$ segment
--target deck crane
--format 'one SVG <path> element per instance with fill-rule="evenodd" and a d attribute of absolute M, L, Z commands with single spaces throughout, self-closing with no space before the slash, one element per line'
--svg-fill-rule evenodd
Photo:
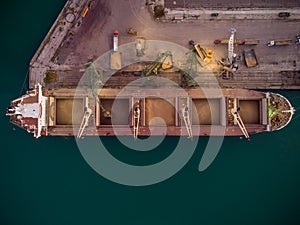
<path fill-rule="evenodd" d="M 189 115 L 189 109 L 187 105 L 184 105 L 183 109 L 182 107 L 182 115 L 185 125 L 188 135 L 188 138 L 192 139 L 193 137 L 191 123 Z"/>
<path fill-rule="evenodd" d="M 89 82 L 89 88 L 91 89 L 95 102 L 98 102 L 99 104 L 104 117 L 107 118 L 111 118 L 111 113 L 110 111 L 105 109 L 101 103 L 99 101 L 98 94 L 98 90 L 104 85 L 103 82 L 103 71 L 102 69 L 98 70 L 93 62 L 91 62 L 84 65 L 86 71 L 84 72 L 87 74 Z"/>
<path fill-rule="evenodd" d="M 238 124 L 238 125 L 240 128 L 243 134 L 248 141 L 250 141 L 250 137 L 248 132 L 239 114 L 239 112 L 240 108 L 238 106 L 237 110 L 236 108 L 232 108 L 231 111 L 232 114 L 234 118 L 235 123 Z"/>
<path fill-rule="evenodd" d="M 134 104 L 133 113 L 133 123 L 134 139 L 136 140 L 138 136 L 139 132 L 140 115 L 141 111 L 140 113 L 140 101 L 138 101 Z"/>
<path fill-rule="evenodd" d="M 86 97 L 85 104 L 85 110 L 81 124 L 78 132 L 77 137 L 78 139 L 81 138 L 82 135 L 84 131 L 88 124 L 89 119 L 92 114 L 92 110 L 93 109 L 89 108 L 88 103 L 89 105 L 88 97 Z"/>
<path fill-rule="evenodd" d="M 91 88 L 92 94 L 95 100 L 96 103 L 96 101 L 98 102 L 99 101 L 98 96 L 98 89 L 103 86 L 102 78 L 103 76 L 103 71 L 98 71 L 95 66 L 93 62 L 90 62 L 84 65 L 85 69 L 85 73 L 87 74 L 89 81 L 89 87 Z M 82 121 L 80 125 L 79 132 L 78 130 L 77 138 L 81 138 L 82 135 L 85 129 L 88 125 L 88 123 L 89 119 L 93 112 L 91 108 L 89 108 L 89 102 L 88 97 L 86 97 L 85 104 L 85 110 Z"/>

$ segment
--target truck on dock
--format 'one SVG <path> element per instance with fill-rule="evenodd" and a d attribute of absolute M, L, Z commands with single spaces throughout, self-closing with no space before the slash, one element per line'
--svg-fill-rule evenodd
<path fill-rule="evenodd" d="M 118 51 L 118 34 L 119 34 L 118 30 L 115 30 L 113 34 L 113 51 L 116 52 Z"/>
<path fill-rule="evenodd" d="M 118 50 L 118 34 L 119 34 L 118 30 L 115 30 L 113 34 L 113 51 L 111 53 L 110 61 L 110 65 L 111 69 L 116 70 L 120 70 L 121 68 L 121 56 L 119 51 Z"/>
<path fill-rule="evenodd" d="M 259 44 L 259 40 L 251 39 L 248 39 L 244 40 L 234 40 L 234 44 L 241 45 L 254 45 Z M 227 39 L 216 39 L 215 41 L 214 39 L 214 44 L 228 44 L 229 40 Z"/>
<path fill-rule="evenodd" d="M 300 34 L 299 32 L 296 36 L 296 39 L 295 44 L 300 44 Z"/>
<path fill-rule="evenodd" d="M 228 44 L 229 42 L 229 40 L 227 39 L 216 39 L 215 41 L 214 39 L 214 44 Z M 234 40 L 234 44 L 241 45 L 243 45 L 245 42 L 246 41 L 238 40 Z"/>
<path fill-rule="evenodd" d="M 292 39 L 283 39 L 279 40 L 269 40 L 271 41 L 267 42 L 267 46 L 270 47 L 275 46 L 288 45 L 292 43 Z"/>
<path fill-rule="evenodd" d="M 247 39 L 243 41 L 243 45 L 255 45 L 259 44 L 259 40 L 255 39 Z"/>
<path fill-rule="evenodd" d="M 210 49 L 207 53 L 200 45 L 200 43 L 199 45 L 198 43 L 194 45 L 195 51 L 196 49 L 197 54 L 201 59 L 204 63 L 205 65 L 209 64 L 212 60 L 211 57 L 212 59 L 212 52 Z M 201 62 L 200 63 L 201 65 Z"/>
<path fill-rule="evenodd" d="M 254 66 L 258 65 L 257 59 L 255 53 L 254 49 L 250 49 L 248 50 L 244 50 L 244 57 L 246 66 L 250 68 L 251 67 L 256 67 Z"/>

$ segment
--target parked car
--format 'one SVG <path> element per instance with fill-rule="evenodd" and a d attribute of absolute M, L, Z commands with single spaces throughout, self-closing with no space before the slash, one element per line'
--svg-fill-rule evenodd
<path fill-rule="evenodd" d="M 289 12 L 281 12 L 277 15 L 280 17 L 287 17 L 291 16 L 291 13 Z"/>
<path fill-rule="evenodd" d="M 300 44 L 300 34 L 299 32 L 296 36 L 296 41 L 295 42 L 296 44 Z"/>

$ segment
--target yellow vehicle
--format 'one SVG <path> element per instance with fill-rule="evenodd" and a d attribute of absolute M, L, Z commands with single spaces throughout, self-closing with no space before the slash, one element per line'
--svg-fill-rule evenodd
<path fill-rule="evenodd" d="M 256 67 L 254 66 L 258 65 L 257 59 L 255 53 L 254 49 L 249 49 L 251 50 L 244 50 L 244 55 L 245 63 L 247 67 Z"/>
<path fill-rule="evenodd" d="M 211 63 L 212 59 L 213 52 L 212 50 L 208 50 L 207 52 L 200 46 L 201 45 L 197 43 L 197 44 L 194 45 L 194 47 L 198 55 L 204 63 L 206 65 L 210 63 Z"/>
<path fill-rule="evenodd" d="M 81 16 L 84 18 L 88 12 L 89 11 L 89 7 L 87 6 L 85 6 L 84 10 L 82 12 Z"/>
<path fill-rule="evenodd" d="M 128 34 L 135 35 L 136 36 L 137 35 L 137 31 L 136 30 L 132 28 L 128 28 L 127 31 Z"/>

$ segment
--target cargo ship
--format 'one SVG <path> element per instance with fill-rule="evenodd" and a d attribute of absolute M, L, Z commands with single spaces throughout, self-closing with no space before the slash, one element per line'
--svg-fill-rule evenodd
<path fill-rule="evenodd" d="M 190 139 L 194 136 L 244 136 L 250 140 L 250 135 L 256 133 L 279 130 L 286 126 L 291 120 L 295 110 L 287 99 L 280 94 L 241 89 L 188 88 L 165 88 L 155 87 L 119 89 L 102 88 L 96 97 L 86 89 L 47 89 L 38 84 L 36 87 L 17 99 L 12 101 L 6 113 L 12 123 L 22 128 L 37 138 L 41 136 L 75 136 L 79 138 L 83 136 L 100 136 L 131 135 L 135 140 L 140 136 L 160 135 L 175 136 L 186 136 Z"/>

